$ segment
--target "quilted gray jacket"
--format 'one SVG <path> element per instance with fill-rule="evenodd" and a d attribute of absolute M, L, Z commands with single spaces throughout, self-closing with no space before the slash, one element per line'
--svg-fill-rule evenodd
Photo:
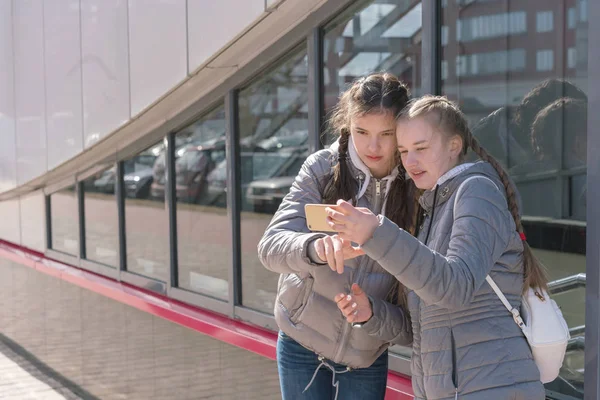
<path fill-rule="evenodd" d="M 418 240 L 382 216 L 373 237 L 362 246 L 367 254 L 400 280 L 409 290 L 408 299 L 414 334 L 412 363 L 413 387 L 416 399 L 433 399 L 535 400 L 544 399 L 544 390 L 528 344 L 521 331 L 484 278 L 489 273 L 514 307 L 520 305 L 523 282 L 523 246 L 508 208 L 504 190 L 496 172 L 489 163 L 480 162 L 458 166 L 440 179 L 435 189 L 425 192 L 419 201 L 426 214 Z M 457 189 L 464 180 L 473 174 L 489 177 L 496 185 L 486 179 L 470 179 L 460 191 L 456 206 L 456 215 L 453 210 Z"/>
<path fill-rule="evenodd" d="M 340 275 L 321 263 L 313 252 L 311 242 L 325 234 L 311 232 L 307 229 L 304 207 L 307 203 L 322 203 L 322 192 L 332 175 L 332 168 L 338 162 L 337 143 L 329 149 L 319 151 L 308 157 L 258 245 L 259 258 L 267 269 L 281 274 L 274 311 L 276 322 L 281 330 L 305 347 L 330 360 L 355 368 L 368 367 L 386 350 L 390 343 L 408 346 L 412 343 L 411 325 L 407 312 L 386 300 L 396 279 L 368 256 L 362 256 L 346 261 L 344 273 Z M 358 206 L 367 207 L 378 213 L 383 206 L 386 193 L 395 175 L 378 180 L 371 178 L 367 169 L 355 153 L 351 142 L 349 146 L 350 160 L 349 165 L 357 184 Z M 333 298 L 340 293 L 347 293 L 356 281 L 372 299 L 374 316 L 360 329 L 355 329 L 344 319 Z"/>

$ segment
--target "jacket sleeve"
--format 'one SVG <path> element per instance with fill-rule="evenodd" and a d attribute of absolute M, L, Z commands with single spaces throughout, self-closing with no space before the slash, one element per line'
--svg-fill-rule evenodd
<path fill-rule="evenodd" d="M 290 190 L 283 200 L 278 210 L 271 221 L 258 245 L 258 257 L 266 268 L 277 273 L 290 273 L 307 272 L 312 266 L 322 265 L 315 253 L 309 250 L 309 244 L 318 238 L 325 236 L 325 233 L 314 233 L 309 231 L 307 227 L 304 205 L 311 203 L 322 204 L 321 185 L 331 171 L 331 164 L 327 158 L 327 150 L 323 150 L 312 155 L 305 161 Z"/>
<path fill-rule="evenodd" d="M 363 324 L 362 329 L 370 335 L 378 338 L 383 341 L 404 346 L 410 346 L 413 340 L 412 331 L 412 327 L 408 311 L 398 306 L 388 302 L 382 299 L 369 297 L 371 302 L 373 315 L 370 320 Z"/>
<path fill-rule="evenodd" d="M 504 196 L 489 180 L 475 179 L 466 183 L 457 200 L 449 247 L 446 256 L 437 253 L 384 217 L 380 216 L 380 224 L 376 229 L 373 236 L 362 247 L 367 255 L 379 262 L 382 267 L 395 276 L 408 288 L 414 290 L 419 297 L 426 302 L 448 308 L 459 308 L 469 304 L 485 280 L 487 275 L 505 250 L 515 227 Z"/>

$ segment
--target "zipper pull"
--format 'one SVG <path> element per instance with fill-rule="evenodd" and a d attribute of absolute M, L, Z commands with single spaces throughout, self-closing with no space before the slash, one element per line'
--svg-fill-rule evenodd
<path fill-rule="evenodd" d="M 380 180 L 376 180 L 376 195 L 379 196 L 380 196 L 381 190 L 381 182 Z"/>
<path fill-rule="evenodd" d="M 455 400 L 458 400 L 458 388 L 455 388 Z"/>

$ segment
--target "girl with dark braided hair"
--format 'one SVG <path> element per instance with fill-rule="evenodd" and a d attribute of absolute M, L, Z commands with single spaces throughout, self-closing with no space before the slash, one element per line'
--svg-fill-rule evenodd
<path fill-rule="evenodd" d="M 387 216 L 398 225 L 412 232 L 416 223 L 415 188 L 402 167 L 396 144 L 396 117 L 409 101 L 409 90 L 395 76 L 386 73 L 370 75 L 357 80 L 342 95 L 329 120 L 329 129 L 340 137 L 330 148 L 316 152 L 307 159 L 290 190 L 272 220 L 258 246 L 259 256 L 266 268 L 281 274 L 274 314 L 280 330 L 277 348 L 277 358 L 283 399 L 384 399 L 387 378 L 387 349 L 391 344 L 410 345 L 412 341 L 411 325 L 405 307 L 407 294 L 399 282 L 371 259 L 350 245 L 344 247 L 339 236 L 308 231 L 304 206 L 310 203 L 333 204 L 340 198 Z M 351 301 L 350 311 L 341 313 L 335 304 L 343 298 Z"/>
<path fill-rule="evenodd" d="M 455 104 L 443 97 L 426 96 L 413 102 L 400 114 L 396 133 L 402 163 L 417 187 L 424 191 L 419 200 L 424 212 L 417 239 L 387 218 L 343 201 L 328 209 L 329 223 L 339 234 L 342 240 L 360 245 L 360 249 L 398 279 L 408 289 L 408 305 L 413 325 L 414 338 L 412 363 L 413 387 L 416 399 L 497 399 L 542 400 L 546 395 L 525 336 L 485 279 L 489 274 L 513 307 L 519 310 L 522 294 L 531 287 L 542 293 L 547 290 L 547 280 L 544 268 L 531 253 L 523 228 L 517 200 L 518 195 L 507 174 L 496 160 L 473 137 L 463 114 Z M 482 160 L 474 163 L 464 163 L 469 148 Z M 349 308 L 346 301 L 338 303 L 341 310 Z"/>

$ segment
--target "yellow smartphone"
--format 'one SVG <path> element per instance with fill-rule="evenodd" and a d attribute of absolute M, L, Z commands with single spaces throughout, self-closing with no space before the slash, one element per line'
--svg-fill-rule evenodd
<path fill-rule="evenodd" d="M 305 211 L 307 226 L 311 231 L 328 232 L 335 232 L 327 223 L 327 218 L 328 216 L 325 209 L 328 207 L 335 207 L 335 205 L 325 204 L 305 204 Z"/>

